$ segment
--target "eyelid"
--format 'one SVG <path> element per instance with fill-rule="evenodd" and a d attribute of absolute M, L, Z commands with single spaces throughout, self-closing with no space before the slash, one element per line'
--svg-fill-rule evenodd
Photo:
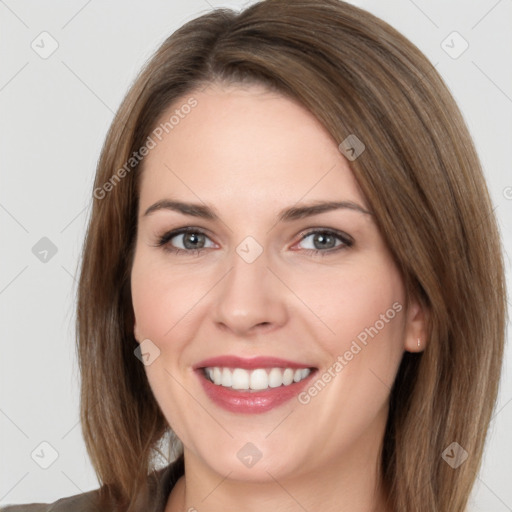
<path fill-rule="evenodd" d="M 185 234 L 190 232 L 203 235 L 210 239 L 216 245 L 217 245 L 208 234 L 209 230 L 203 228 L 191 226 L 186 226 L 165 232 L 161 235 L 157 235 L 158 240 L 154 247 L 161 247 L 165 250 L 179 254 L 185 254 L 189 255 L 198 254 L 211 247 L 205 247 L 197 249 L 183 249 L 171 246 L 167 248 L 168 243 L 174 238 L 180 235 Z M 326 233 L 331 234 L 343 242 L 333 248 L 324 250 L 318 249 L 302 249 L 307 253 L 326 255 L 335 253 L 339 250 L 351 247 L 354 243 L 354 239 L 346 233 L 337 229 L 324 227 L 312 227 L 304 230 L 299 233 L 300 239 L 293 245 L 296 245 L 311 235 L 318 233 Z"/>
<path fill-rule="evenodd" d="M 331 228 L 326 228 L 328 227 L 323 228 L 313 227 L 300 232 L 301 239 L 298 241 L 302 241 L 305 238 L 312 234 L 317 233 L 330 233 L 334 234 L 347 243 L 354 244 L 354 240 L 349 234 L 337 229 Z"/>
<path fill-rule="evenodd" d="M 180 235 L 188 233 L 192 233 L 201 234 L 212 240 L 208 233 L 207 229 L 191 226 L 184 226 L 184 227 L 173 229 L 165 232 L 161 235 L 156 235 L 158 240 L 156 244 L 153 245 L 156 247 L 164 247 L 174 238 Z M 205 248 L 198 249 L 185 250 L 178 248 L 173 248 L 172 251 L 178 251 L 190 253 L 204 250 Z"/>
<path fill-rule="evenodd" d="M 340 241 L 340 243 L 331 248 L 323 250 L 319 249 L 301 249 L 309 254 L 324 256 L 333 255 L 342 250 L 350 248 L 354 245 L 354 239 L 346 233 L 333 228 L 321 228 L 315 227 L 302 231 L 300 234 L 301 238 L 294 246 L 301 243 L 304 240 L 310 236 L 318 233 L 333 236 Z"/>

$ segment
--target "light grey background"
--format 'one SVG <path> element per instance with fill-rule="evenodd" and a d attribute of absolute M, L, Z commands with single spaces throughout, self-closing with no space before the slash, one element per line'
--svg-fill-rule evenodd
<path fill-rule="evenodd" d="M 0 273 L 1 392 L 0 399 L 0 503 L 52 502 L 59 498 L 95 488 L 99 486 L 85 450 L 78 418 L 78 374 L 74 343 L 74 297 L 79 253 L 91 204 L 93 176 L 100 148 L 114 113 L 140 67 L 164 39 L 185 22 L 218 6 L 238 8 L 251 2 L 202 0 L 127 2 L 120 1 L 74 0 L 69 2 L 0 0 L 0 172 L 0 217 L 3 240 Z M 508 255 L 512 248 L 512 178 L 510 153 L 512 138 L 512 0 L 379 0 L 352 1 L 385 20 L 413 41 L 434 63 L 452 91 L 465 116 L 482 160 Z M 512 511 L 512 403 L 511 354 L 509 341 L 497 409 L 492 424 L 483 466 L 473 493 L 470 511 Z M 58 252 L 42 263 L 31 250 L 44 236 L 51 240 Z M 51 463 L 52 449 L 39 443 L 48 442 L 59 456 L 46 470 L 35 462 Z M 54 40 L 59 44 L 55 52 L 45 59 L 38 54 L 50 51 Z M 458 57 L 466 40 L 470 47 Z M 510 285 L 510 261 L 507 255 L 507 271 Z"/>

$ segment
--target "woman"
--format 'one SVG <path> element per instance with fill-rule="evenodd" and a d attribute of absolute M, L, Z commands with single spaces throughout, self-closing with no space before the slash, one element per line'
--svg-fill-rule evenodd
<path fill-rule="evenodd" d="M 487 189 L 473 144 L 456 105 L 435 69 L 410 42 L 376 17 L 338 0 L 266 0 L 242 11 L 217 10 L 187 23 L 164 42 L 130 89 L 109 131 L 96 173 L 93 209 L 85 243 L 78 295 L 77 331 L 82 382 L 81 421 L 88 450 L 102 488 L 59 501 L 60 510 L 180 511 L 189 510 L 464 511 L 477 474 L 496 397 L 504 345 L 505 295 L 500 240 Z M 166 467 L 154 472 L 156 454 L 168 448 L 178 458 Z"/>

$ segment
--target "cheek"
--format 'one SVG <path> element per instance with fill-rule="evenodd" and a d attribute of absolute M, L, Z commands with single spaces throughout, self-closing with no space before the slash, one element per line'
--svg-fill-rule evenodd
<path fill-rule="evenodd" d="M 321 292 L 311 284 L 302 289 L 303 296 L 310 296 L 309 306 L 323 321 L 309 322 L 316 337 L 317 348 L 321 348 L 324 355 L 322 372 L 300 398 L 309 414 L 315 417 L 319 424 L 326 425 L 326 436 L 332 436 L 342 444 L 351 440 L 356 433 L 365 431 L 385 404 L 396 375 L 403 352 L 403 332 L 405 321 L 404 292 L 401 279 L 396 268 L 380 260 L 367 259 L 337 272 L 327 271 Z"/>
<path fill-rule="evenodd" d="M 145 338 L 154 339 L 157 345 L 172 336 L 172 330 L 185 318 L 199 298 L 197 289 L 193 284 L 191 276 L 179 269 L 167 269 L 161 265 L 151 264 L 145 265 L 142 257 L 134 262 L 131 279 L 132 299 L 138 333 Z"/>
<path fill-rule="evenodd" d="M 150 365 L 145 366 L 146 375 L 153 394 L 168 422 L 180 439 L 187 439 L 187 429 L 181 420 L 176 423 L 176 418 L 182 418 L 184 410 L 190 407 L 190 397 L 180 384 L 182 377 L 176 369 L 186 352 L 187 342 L 193 335 L 188 329 L 188 320 L 193 314 L 193 304 L 198 302 L 200 290 L 191 283 L 191 276 L 179 269 L 168 269 L 160 262 L 155 262 L 151 255 L 142 251 L 134 261 L 131 277 L 132 300 L 137 328 L 140 340 L 149 339 L 158 347 L 160 353 Z"/>
<path fill-rule="evenodd" d="M 303 297 L 308 297 L 308 305 L 322 321 L 316 323 L 317 338 L 332 360 L 349 351 L 353 352 L 346 357 L 351 361 L 357 359 L 359 364 L 382 361 L 394 364 L 401 351 L 404 322 L 405 297 L 401 278 L 395 266 L 383 259 L 374 260 L 369 258 L 347 266 L 338 271 L 326 270 L 323 277 L 318 275 L 315 283 L 309 282 L 303 289 Z"/>

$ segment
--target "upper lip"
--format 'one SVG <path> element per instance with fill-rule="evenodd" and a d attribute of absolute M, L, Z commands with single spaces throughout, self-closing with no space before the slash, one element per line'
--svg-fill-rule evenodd
<path fill-rule="evenodd" d="M 244 358 L 232 355 L 224 355 L 206 359 L 194 365 L 194 369 L 198 369 L 208 367 L 225 367 L 251 369 L 263 368 L 267 367 L 298 368 L 313 368 L 311 365 L 299 362 L 292 361 L 274 357 L 261 356 L 250 358 Z"/>

